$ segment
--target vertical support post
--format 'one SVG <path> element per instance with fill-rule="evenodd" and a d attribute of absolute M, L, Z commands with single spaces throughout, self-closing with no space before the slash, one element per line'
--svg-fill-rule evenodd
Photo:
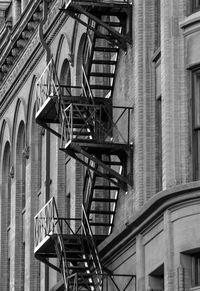
<path fill-rule="evenodd" d="M 173 246 L 172 226 L 172 224 L 170 214 L 169 210 L 165 212 L 164 217 L 164 236 L 165 236 L 164 240 L 166 245 L 165 250 L 164 269 L 164 286 L 166 291 L 174 291 L 175 289 L 174 275 L 173 260 L 173 251 L 174 253 Z"/>
<path fill-rule="evenodd" d="M 137 291 L 145 291 L 145 272 L 144 251 L 143 240 L 143 236 L 140 234 L 139 234 L 136 239 L 136 258 L 137 272 L 136 276 L 137 280 Z"/>
<path fill-rule="evenodd" d="M 130 108 L 128 108 L 128 146 L 130 143 Z"/>
<path fill-rule="evenodd" d="M 182 265 L 180 265 L 177 270 L 178 274 L 178 291 L 183 291 L 185 290 L 184 285 L 185 285 L 184 282 L 184 269 Z"/>
<path fill-rule="evenodd" d="M 13 0 L 12 3 L 12 8 L 13 22 L 13 26 L 16 24 L 20 17 L 21 13 L 21 1 L 19 0 Z"/>
<path fill-rule="evenodd" d="M 22 13 L 25 9 L 28 3 L 28 0 L 22 0 L 21 7 L 21 8 Z"/>

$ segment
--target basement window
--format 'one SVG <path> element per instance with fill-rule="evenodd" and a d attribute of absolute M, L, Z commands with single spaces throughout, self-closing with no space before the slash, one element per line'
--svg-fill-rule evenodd
<path fill-rule="evenodd" d="M 164 291 L 164 264 L 162 264 L 151 273 L 149 275 L 149 286 L 151 291 Z"/>

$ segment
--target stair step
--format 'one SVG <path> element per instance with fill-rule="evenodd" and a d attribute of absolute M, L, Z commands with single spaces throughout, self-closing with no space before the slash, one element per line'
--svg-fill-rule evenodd
<path fill-rule="evenodd" d="M 116 178 L 116 175 L 114 174 L 110 173 L 109 174 L 105 174 L 103 175 L 109 179 L 110 178 Z M 96 176 L 98 178 L 102 178 L 102 175 L 101 175 L 97 173 Z"/>
<path fill-rule="evenodd" d="M 94 47 L 93 49 L 94 51 L 105 52 L 114 52 L 114 53 L 118 52 L 118 48 L 108 47 Z"/>
<path fill-rule="evenodd" d="M 68 260 L 71 262 L 86 262 L 87 260 L 83 258 L 75 258 L 71 257 L 73 258 L 67 257 L 67 261 Z"/>
<path fill-rule="evenodd" d="M 73 132 L 73 135 L 76 136 L 91 136 L 92 133 L 90 132 L 78 131 Z"/>
<path fill-rule="evenodd" d="M 111 211 L 101 210 L 90 210 L 90 213 L 93 214 L 100 214 L 111 215 L 115 214 L 115 211 Z"/>
<path fill-rule="evenodd" d="M 106 24 L 113 27 L 121 27 L 121 23 L 119 22 L 112 22 L 106 21 L 105 24 Z"/>
<path fill-rule="evenodd" d="M 67 253 L 77 255 L 83 255 L 83 252 L 79 250 L 75 250 L 71 249 L 72 250 L 65 250 L 66 255 Z"/>
<path fill-rule="evenodd" d="M 122 163 L 119 161 L 102 161 L 103 163 L 107 165 L 113 166 L 117 165 L 115 166 L 122 166 Z"/>
<path fill-rule="evenodd" d="M 117 199 L 111 198 L 103 198 L 95 197 L 91 199 L 93 200 L 92 201 L 97 202 L 101 202 L 104 203 L 102 202 L 111 203 L 116 203 L 117 201 Z"/>
<path fill-rule="evenodd" d="M 103 77 L 114 78 L 114 74 L 113 73 L 109 73 L 95 72 L 90 72 L 89 76 L 90 74 L 90 76 L 99 77 Z"/>
<path fill-rule="evenodd" d="M 105 34 L 103 35 L 97 35 L 96 34 L 95 39 L 101 39 L 109 38 L 110 40 L 114 40 L 115 38 L 113 35 L 109 34 Z M 107 40 L 108 39 L 106 39 L 106 40 Z"/>
<path fill-rule="evenodd" d="M 66 245 L 79 246 L 81 246 L 80 241 L 76 240 L 78 241 L 73 240 L 75 241 L 70 241 L 68 240 L 63 243 Z"/>
<path fill-rule="evenodd" d="M 104 226 L 107 227 L 105 226 L 109 227 L 113 225 L 112 223 L 108 223 L 98 222 L 90 222 L 90 225 L 93 226 Z"/>
<path fill-rule="evenodd" d="M 80 128 L 78 129 L 85 128 L 82 126 L 86 123 L 83 122 L 81 123 L 73 123 L 73 128 Z"/>
<path fill-rule="evenodd" d="M 72 270 L 81 271 L 85 271 L 89 269 L 89 267 L 84 266 L 80 266 L 79 265 L 75 266 L 69 266 L 68 268 Z"/>
<path fill-rule="evenodd" d="M 103 185 L 95 185 L 94 188 L 96 190 L 119 190 L 119 187 L 117 186 Z"/>
<path fill-rule="evenodd" d="M 95 64 L 110 65 L 116 65 L 117 62 L 116 61 L 106 60 L 99 60 L 96 59 L 92 60 L 92 63 Z"/>
<path fill-rule="evenodd" d="M 90 87 L 91 89 L 104 90 L 111 90 L 113 87 L 112 86 L 100 85 L 91 84 Z"/>

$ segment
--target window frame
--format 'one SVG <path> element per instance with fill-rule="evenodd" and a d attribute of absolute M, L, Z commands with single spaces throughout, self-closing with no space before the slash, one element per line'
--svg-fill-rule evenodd
<path fill-rule="evenodd" d="M 200 287 L 200 253 L 192 255 L 192 259 L 191 264 L 192 262 L 191 275 L 191 286 L 192 288 L 196 287 Z"/>
<path fill-rule="evenodd" d="M 192 71 L 192 82 L 191 80 L 192 87 L 191 92 L 192 90 L 192 107 L 191 111 L 192 115 L 192 151 L 193 171 L 193 179 L 196 180 L 200 180 L 200 68 L 196 68 L 196 69 Z"/>
<path fill-rule="evenodd" d="M 192 14 L 198 11 L 200 11 L 200 0 L 190 0 L 190 13 Z"/>

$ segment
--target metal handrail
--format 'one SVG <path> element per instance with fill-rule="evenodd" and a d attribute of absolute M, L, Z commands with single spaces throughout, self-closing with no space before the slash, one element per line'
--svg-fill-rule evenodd
<path fill-rule="evenodd" d="M 52 197 L 47 203 L 37 214 L 34 218 L 34 246 L 35 248 L 48 236 L 52 234 L 57 233 L 57 227 L 56 229 L 57 222 L 54 212 L 55 210 L 53 205 L 54 201 Z"/>
<path fill-rule="evenodd" d="M 82 86 L 86 99 L 87 97 L 89 101 L 91 100 L 93 105 L 95 104 L 94 99 L 94 97 L 91 89 L 90 86 L 85 70 L 83 65 L 82 64 L 82 69 L 84 81 L 85 81 L 86 87 L 85 87 L 84 82 L 82 82 Z M 87 90 L 89 94 L 89 95 L 88 97 Z"/>
<path fill-rule="evenodd" d="M 36 84 L 36 103 L 37 111 L 39 110 L 47 99 L 48 98 L 53 98 L 57 97 L 57 102 L 60 98 L 60 87 L 59 82 L 55 68 L 54 62 L 52 58 L 41 75 Z"/>
<path fill-rule="evenodd" d="M 86 207 L 87 209 L 88 207 L 91 196 L 92 193 L 91 192 L 93 187 L 94 181 L 95 183 L 94 178 L 95 172 L 88 167 L 86 173 L 84 186 L 83 191 L 83 203 Z M 89 164 L 93 163 L 93 167 L 95 167 L 94 165 L 94 161 L 88 161 L 88 165 L 91 165 Z M 96 166 L 97 168 L 97 165 Z"/>
<path fill-rule="evenodd" d="M 91 133 L 85 139 L 99 143 L 105 142 L 116 143 L 121 143 L 125 144 L 130 145 L 130 138 L 131 116 L 132 107 L 112 106 L 113 118 L 105 106 L 101 104 L 101 105 L 71 103 L 66 109 L 62 111 L 62 118 L 61 122 L 62 126 L 62 130 L 61 147 L 63 147 L 63 141 L 65 142 L 65 146 L 69 142 L 78 140 L 80 138 L 83 131 L 87 131 Z M 74 112 L 78 112 L 78 116 L 82 122 L 82 126 L 78 129 L 74 126 Z M 107 118 L 106 124 L 102 119 L 103 113 L 106 120 Z M 125 123 L 127 127 L 125 131 L 124 129 Z M 79 110 L 83 109 L 84 114 Z M 76 133 L 76 135 L 73 134 Z"/>
<path fill-rule="evenodd" d="M 35 216 L 34 219 L 34 244 L 35 250 L 41 242 L 52 235 L 56 234 L 60 235 L 64 233 L 64 227 L 65 225 L 70 234 L 80 234 L 81 232 L 81 218 L 64 218 L 59 216 L 56 204 L 55 198 L 53 196 L 42 208 Z M 80 223 L 79 227 L 75 230 L 73 230 L 69 222 L 72 221 L 79 221 Z"/>
<path fill-rule="evenodd" d="M 91 280 L 92 280 L 95 287 L 94 291 L 100 291 L 107 290 L 107 280 L 110 280 L 110 282 L 116 290 L 121 290 L 118 286 L 118 282 L 113 279 L 115 278 L 122 277 L 126 277 L 127 281 L 123 289 L 123 290 L 127 290 L 127 288 L 135 277 L 135 275 L 123 274 L 115 274 L 112 272 L 104 273 L 101 264 L 91 228 L 84 206 L 82 204 L 82 211 L 81 228 L 71 234 L 75 234 L 79 233 L 82 237 L 83 242 L 84 240 L 85 255 L 87 258 Z M 47 224 L 48 219 L 54 222 L 50 231 L 50 229 L 46 232 L 46 236 L 50 236 L 57 233 L 57 239 L 55 239 L 55 246 L 57 253 L 58 258 L 60 262 L 60 267 L 62 271 L 65 286 L 66 290 L 72 290 L 68 288 L 70 287 L 74 291 L 78 290 L 78 273 L 71 274 L 69 271 L 67 258 L 65 252 L 63 237 L 63 228 L 62 224 L 68 220 L 81 220 L 78 218 L 63 218 L 59 217 L 57 208 L 55 198 L 51 198 L 47 203 L 38 213 L 35 217 L 35 221 L 39 219 L 45 220 L 44 214 L 47 213 L 46 222 Z M 103 283 L 105 279 L 105 290 Z"/>
<path fill-rule="evenodd" d="M 103 272 L 98 253 L 95 242 L 94 241 L 92 230 L 89 223 L 84 206 L 82 205 L 82 222 L 83 234 L 87 243 L 88 251 L 89 249 L 90 253 L 88 256 L 90 259 L 93 266 L 89 269 L 92 269 L 92 273 L 91 273 L 96 289 L 96 291 L 101 290 L 102 290 L 102 279 L 103 281 L 102 274 Z"/>
<path fill-rule="evenodd" d="M 117 4 L 121 3 L 119 4 L 132 4 L 133 2 L 133 0 L 101 0 L 97 2 L 107 3 L 106 4 L 108 3 Z M 61 0 L 61 6 L 62 8 L 65 4 L 65 9 L 69 6 L 71 2 L 76 2 L 76 0 Z M 87 0 L 87 2 L 94 2 L 94 0 Z"/>

